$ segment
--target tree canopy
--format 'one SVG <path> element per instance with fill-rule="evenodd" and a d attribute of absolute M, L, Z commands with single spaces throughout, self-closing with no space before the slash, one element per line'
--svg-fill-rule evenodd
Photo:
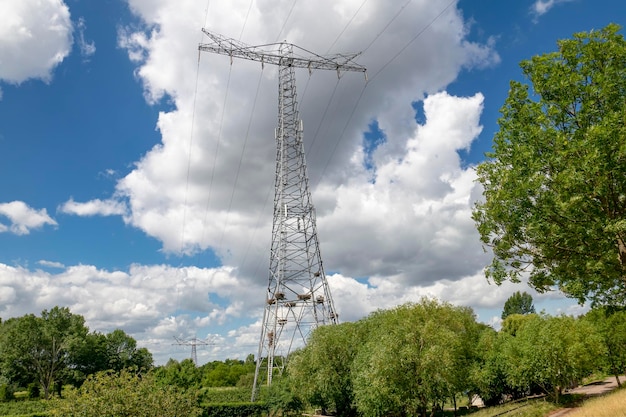
<path fill-rule="evenodd" d="M 501 317 L 504 320 L 509 316 L 513 314 L 530 314 L 535 313 L 535 308 L 533 304 L 532 296 L 525 292 L 521 293 L 517 291 L 507 299 L 504 305 L 503 311 Z"/>
<path fill-rule="evenodd" d="M 152 354 L 145 348 L 137 348 L 135 339 L 118 329 L 108 334 L 90 333 L 83 316 L 71 313 L 68 307 L 57 307 L 48 310 L 44 310 L 39 317 L 32 314 L 12 318 L 0 323 L 0 377 L 9 382 L 24 387 L 34 383 L 41 388 L 44 398 L 48 398 L 54 386 L 60 391 L 62 385 L 68 383 L 79 385 L 90 375 L 100 371 L 109 370 L 118 372 L 126 368 L 149 370 L 153 364 Z"/>
<path fill-rule="evenodd" d="M 508 97 L 502 109 L 492 152 L 488 153 L 488 159 L 477 167 L 478 180 L 484 188 L 484 201 L 477 203 L 473 215 L 483 243 L 493 250 L 494 258 L 485 273 L 498 284 L 506 280 L 517 282 L 527 273 L 530 285 L 541 292 L 557 288 L 580 302 L 590 301 L 600 305 L 624 304 L 626 300 L 626 42 L 614 23 L 599 31 L 574 34 L 574 38 L 558 41 L 558 51 L 534 57 L 521 63 L 522 72 L 531 85 L 512 80 Z"/>

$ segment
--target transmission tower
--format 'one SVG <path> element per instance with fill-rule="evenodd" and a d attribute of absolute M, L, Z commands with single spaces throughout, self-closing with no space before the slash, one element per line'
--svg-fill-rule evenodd
<path fill-rule="evenodd" d="M 250 46 L 202 29 L 212 42 L 199 45 L 200 51 L 213 52 L 235 58 L 246 59 L 279 66 L 278 105 L 278 123 L 275 134 L 277 153 L 276 160 L 275 187 L 269 280 L 257 358 L 252 397 L 253 402 L 258 388 L 264 378 L 266 384 L 270 386 L 274 371 L 281 372 L 291 350 L 304 345 L 311 331 L 317 326 L 337 323 L 338 319 L 322 264 L 316 227 L 315 213 L 309 189 L 302 136 L 303 128 L 299 113 L 296 93 L 295 68 L 337 70 L 338 77 L 342 71 L 356 71 L 365 73 L 365 68 L 351 61 L 360 54 L 337 54 L 329 56 L 319 56 L 287 42 L 258 46 Z M 295 54 L 294 49 L 305 55 Z M 262 370 L 267 372 L 265 377 Z"/>
<path fill-rule="evenodd" d="M 174 337 L 176 341 L 175 345 L 182 346 L 191 346 L 191 359 L 194 365 L 197 366 L 197 346 L 208 346 L 214 343 L 211 341 L 199 339 L 196 337 L 187 340 L 181 339 L 175 336 Z"/>

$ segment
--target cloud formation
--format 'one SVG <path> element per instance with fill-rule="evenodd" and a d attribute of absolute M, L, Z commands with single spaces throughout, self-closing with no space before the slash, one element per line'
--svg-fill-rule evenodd
<path fill-rule="evenodd" d="M 55 0 L 30 1 L 22 0 L 20 1 L 6 1 L 0 2 L 0 13 L 3 23 L 0 27 L 0 80 L 10 83 L 18 84 L 32 78 L 40 79 L 47 82 L 51 79 L 53 69 L 69 55 L 73 41 L 72 34 L 72 25 L 68 7 L 63 1 Z"/>
<path fill-rule="evenodd" d="M 37 210 L 30 207 L 22 201 L 14 201 L 7 203 L 0 203 L 0 216 L 5 216 L 10 222 L 9 226 L 0 222 L 0 232 L 10 232 L 19 235 L 28 235 L 32 230 L 41 228 L 47 224 L 55 226 L 58 223 L 49 216 L 46 209 Z"/>
<path fill-rule="evenodd" d="M 574 1 L 572 0 L 536 0 L 534 4 L 532 5 L 531 10 L 534 15 L 537 18 L 545 14 L 556 5 L 560 3 L 564 3 Z"/>
<path fill-rule="evenodd" d="M 314 73 L 298 72 L 298 89 L 313 196 L 318 212 L 322 251 L 328 269 L 364 276 L 394 276 L 419 284 L 476 272 L 478 261 L 437 264 L 439 260 L 465 249 L 473 257 L 479 244 L 469 243 L 474 236 L 468 215 L 473 187 L 471 170 L 461 170 L 457 151 L 468 147 L 478 134 L 482 95 L 466 100 L 435 94 L 455 79 L 460 70 L 495 65 L 499 59 L 492 43 L 478 44 L 467 40 L 467 29 L 460 10 L 446 1 L 412 3 L 371 1 L 361 7 L 348 1 L 326 1 L 298 4 L 291 14 L 266 2 L 254 2 L 251 9 L 227 2 L 209 6 L 206 23 L 195 2 L 130 0 L 128 5 L 145 23 L 144 31 L 120 30 L 120 45 L 128 50 L 130 59 L 138 63 L 137 74 L 144 86 L 147 100 L 154 103 L 166 97 L 176 105 L 174 110 L 160 114 L 158 126 L 163 142 L 151 149 L 117 185 L 114 195 L 129 211 L 125 221 L 161 241 L 166 252 L 189 253 L 212 249 L 226 265 L 236 265 L 242 277 L 258 280 L 266 262 L 270 235 L 275 151 L 272 137 L 276 118 L 276 68 L 204 53 L 198 66 L 198 47 L 201 26 L 254 45 L 284 39 L 321 54 L 363 50 L 358 62 L 368 67 L 369 83 L 359 74 Z M 363 158 L 363 134 L 374 119 L 385 134 L 385 142 L 370 155 L 377 177 L 374 185 Z M 417 126 L 413 104 L 430 94 L 427 125 Z M 77 211 L 81 204 L 71 201 L 64 205 L 65 212 Z M 81 207 L 99 207 L 103 202 L 93 201 Z M 446 130 L 447 116 L 459 116 L 451 121 L 450 129 Z"/>

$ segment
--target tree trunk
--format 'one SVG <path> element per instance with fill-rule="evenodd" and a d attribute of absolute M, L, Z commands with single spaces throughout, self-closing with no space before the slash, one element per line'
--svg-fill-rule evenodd
<path fill-rule="evenodd" d="M 626 271 L 626 244 L 623 238 L 619 235 L 617 237 L 618 254 L 618 258 L 623 271 Z M 626 272 L 623 276 L 624 280 L 626 280 Z"/>

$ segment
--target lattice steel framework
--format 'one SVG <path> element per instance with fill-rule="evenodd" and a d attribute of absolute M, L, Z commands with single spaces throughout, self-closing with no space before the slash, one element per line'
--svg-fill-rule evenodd
<path fill-rule="evenodd" d="M 182 346 L 191 346 L 191 359 L 194 365 L 197 366 L 197 346 L 208 346 L 213 344 L 213 341 L 199 339 L 196 337 L 186 340 L 179 338 L 175 336 L 176 341 L 175 345 Z"/>
<path fill-rule="evenodd" d="M 199 50 L 251 60 L 279 66 L 278 105 L 278 123 L 275 134 L 277 152 L 276 157 L 275 187 L 269 280 L 257 358 L 252 401 L 263 379 L 267 385 L 271 384 L 274 372 L 282 372 L 289 354 L 293 349 L 304 345 L 311 331 L 317 326 L 337 323 L 337 315 L 322 263 L 317 233 L 315 212 L 309 188 L 303 142 L 303 126 L 299 115 L 296 90 L 295 68 L 320 69 L 341 71 L 354 71 L 365 72 L 365 68 L 351 61 L 360 54 L 337 54 L 329 56 L 319 56 L 287 42 L 253 47 L 202 29 L 204 33 L 211 39 L 211 43 L 199 45 Z M 305 52 L 307 56 L 297 55 L 294 50 Z"/>

